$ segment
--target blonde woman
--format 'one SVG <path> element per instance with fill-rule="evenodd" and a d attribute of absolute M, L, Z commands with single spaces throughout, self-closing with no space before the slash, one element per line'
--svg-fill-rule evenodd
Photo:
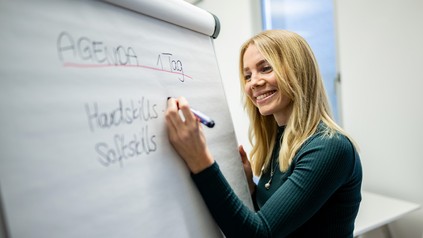
<path fill-rule="evenodd" d="M 208 150 L 200 125 L 190 110 L 188 102 L 183 97 L 168 100 L 168 108 L 166 112 L 166 122 L 168 130 L 169 140 L 192 173 L 192 177 L 216 222 L 227 237 L 353 237 L 354 223 L 361 199 L 362 170 L 359 156 L 353 141 L 332 119 L 326 94 L 316 60 L 310 47 L 302 37 L 295 33 L 283 30 L 269 30 L 256 35 L 242 45 L 240 55 L 240 73 L 241 83 L 245 93 L 245 105 L 251 123 L 250 130 L 250 140 L 253 145 L 249 161 L 241 145 L 239 150 L 249 182 L 251 192 L 255 207 L 255 212 L 243 205 L 228 184 Z M 253 173 L 260 178 L 258 184 L 254 184 L 252 177 Z M 177 113 L 180 109 L 185 116 L 184 122 Z"/>

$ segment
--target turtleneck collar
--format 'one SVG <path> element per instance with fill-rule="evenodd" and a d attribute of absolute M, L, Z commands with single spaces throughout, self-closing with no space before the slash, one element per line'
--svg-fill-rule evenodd
<path fill-rule="evenodd" d="M 283 133 L 286 127 L 286 125 L 281 125 L 283 126 L 278 126 L 277 137 L 280 137 Z"/>

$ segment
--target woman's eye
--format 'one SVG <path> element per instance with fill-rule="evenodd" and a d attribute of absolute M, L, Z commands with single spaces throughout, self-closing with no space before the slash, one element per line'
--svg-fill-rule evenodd
<path fill-rule="evenodd" d="M 250 81 L 251 77 L 251 75 L 245 75 L 244 77 L 246 81 Z"/>
<path fill-rule="evenodd" d="M 272 71 L 272 67 L 270 66 L 265 66 L 262 68 L 262 72 L 271 72 Z"/>

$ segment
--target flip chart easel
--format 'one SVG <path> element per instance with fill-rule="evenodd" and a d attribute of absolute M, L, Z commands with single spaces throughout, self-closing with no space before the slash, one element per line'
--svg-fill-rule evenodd
<path fill-rule="evenodd" d="M 217 125 L 213 129 L 203 128 L 210 150 L 235 191 L 248 206 L 252 207 L 244 173 L 237 150 L 237 145 L 213 47 L 213 38 L 217 37 L 216 17 L 183 1 L 129 1 L 37 0 L 32 1 L 17 0 L 0 2 L 0 84 L 1 135 L 0 139 L 1 227 L 6 237 L 221 237 L 221 232 L 215 224 L 190 177 L 189 172 L 168 142 L 164 120 L 167 96 L 185 96 L 193 106 L 213 118 Z"/>

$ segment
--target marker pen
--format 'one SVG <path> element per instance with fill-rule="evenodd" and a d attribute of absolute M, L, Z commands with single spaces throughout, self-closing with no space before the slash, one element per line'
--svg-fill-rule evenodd
<path fill-rule="evenodd" d="M 191 112 L 198 118 L 201 123 L 210 128 L 213 128 L 215 126 L 215 122 L 212 119 L 201 112 L 197 110 L 190 108 Z M 168 97 L 167 100 L 168 100 L 172 97 Z"/>
<path fill-rule="evenodd" d="M 210 118 L 204 114 L 197 110 L 190 108 L 191 112 L 199 119 L 201 123 L 210 128 L 213 128 L 215 124 L 215 122 Z"/>

